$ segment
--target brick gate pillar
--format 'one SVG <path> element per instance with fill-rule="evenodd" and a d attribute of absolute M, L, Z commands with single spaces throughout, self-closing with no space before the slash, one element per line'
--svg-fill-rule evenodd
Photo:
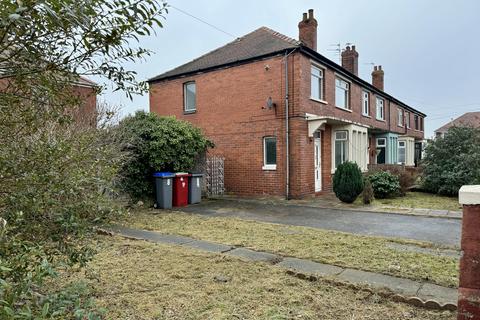
<path fill-rule="evenodd" d="M 463 208 L 461 248 L 463 253 L 460 263 L 460 276 L 458 306 L 458 320 L 480 320 L 480 185 L 462 186 L 459 192 L 459 201 Z"/>

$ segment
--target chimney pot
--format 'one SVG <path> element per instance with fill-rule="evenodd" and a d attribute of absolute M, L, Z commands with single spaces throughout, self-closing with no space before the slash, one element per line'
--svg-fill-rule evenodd
<path fill-rule="evenodd" d="M 378 68 L 377 66 L 374 66 L 374 69 L 372 73 L 372 85 L 378 89 L 383 91 L 384 89 L 384 71 L 383 71 L 381 66 L 379 64 Z"/>
<path fill-rule="evenodd" d="M 355 75 L 358 76 L 358 54 L 356 50 L 355 52 L 355 46 L 350 47 L 350 45 L 349 45 L 342 51 L 341 55 L 341 59 L 342 67 L 344 68 Z"/>
<path fill-rule="evenodd" d="M 299 30 L 299 39 L 304 46 L 308 47 L 313 50 L 317 51 L 317 28 L 318 24 L 314 16 L 313 9 L 309 9 L 307 18 L 307 13 L 303 13 L 303 19 L 299 22 L 298 26 Z"/>

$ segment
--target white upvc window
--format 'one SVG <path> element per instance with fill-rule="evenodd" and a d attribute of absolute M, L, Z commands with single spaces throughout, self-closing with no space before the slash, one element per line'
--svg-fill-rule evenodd
<path fill-rule="evenodd" d="M 277 162 L 276 155 L 277 152 L 276 148 L 276 137 L 264 137 L 263 140 L 263 149 L 264 159 L 263 170 L 276 170 L 276 166 Z"/>
<path fill-rule="evenodd" d="M 336 168 L 341 164 L 347 161 L 348 161 L 348 131 L 346 130 L 343 130 L 339 131 L 335 131 L 335 142 L 334 146 L 335 164 L 335 168 Z"/>
<path fill-rule="evenodd" d="M 403 109 L 399 108 L 398 109 L 398 125 L 402 127 L 403 127 L 404 123 L 403 125 L 404 120 Z"/>
<path fill-rule="evenodd" d="M 335 102 L 337 107 L 344 109 L 350 110 L 350 104 L 349 100 L 350 94 L 349 95 L 350 86 L 349 82 L 337 77 L 335 80 Z"/>
<path fill-rule="evenodd" d="M 311 98 L 317 100 L 324 100 L 324 94 L 323 90 L 324 86 L 324 70 L 316 66 L 312 65 L 311 68 Z"/>
<path fill-rule="evenodd" d="M 377 97 L 376 100 L 376 119 L 381 120 L 385 120 L 384 99 Z"/>
<path fill-rule="evenodd" d="M 368 91 L 362 91 L 362 114 L 365 116 L 369 116 L 370 112 L 369 107 L 369 99 L 370 95 Z"/>
<path fill-rule="evenodd" d="M 184 88 L 184 111 L 187 112 L 195 112 L 196 110 L 196 86 L 195 82 L 187 82 L 183 84 Z"/>
<path fill-rule="evenodd" d="M 402 164 L 405 164 L 406 160 L 406 141 L 398 141 L 398 162 Z"/>
<path fill-rule="evenodd" d="M 377 138 L 377 147 L 386 147 L 386 138 Z"/>
<path fill-rule="evenodd" d="M 410 112 L 405 112 L 405 118 L 406 128 L 410 129 Z"/>

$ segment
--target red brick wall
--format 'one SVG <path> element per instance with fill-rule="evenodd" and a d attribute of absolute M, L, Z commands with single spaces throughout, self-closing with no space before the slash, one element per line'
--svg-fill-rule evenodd
<path fill-rule="evenodd" d="M 78 110 L 75 111 L 74 116 L 77 121 L 84 121 L 90 124 L 94 125 L 96 118 L 96 112 L 97 96 L 95 88 L 84 86 L 75 86 L 71 89 L 73 90 L 73 94 L 78 96 L 80 100 L 80 104 Z"/>
<path fill-rule="evenodd" d="M 163 116 L 172 115 L 179 119 L 186 120 L 201 128 L 207 137 L 217 145 L 211 152 L 223 155 L 225 159 L 225 186 L 227 191 L 245 195 L 260 194 L 268 194 L 283 195 L 285 188 L 285 153 L 284 104 L 284 81 L 282 57 L 275 57 L 267 60 L 259 61 L 244 65 L 164 82 L 154 83 L 150 85 L 150 111 Z M 264 136 L 277 136 L 277 169 L 273 171 L 262 170 L 263 162 L 263 140 Z M 183 82 L 196 81 L 196 112 L 191 114 L 183 114 Z M 266 107 L 267 98 L 271 96 L 277 108 L 270 109 Z M 268 65 L 268 70 L 264 67 Z"/>
<path fill-rule="evenodd" d="M 300 56 L 299 63 L 302 69 L 300 74 L 301 80 L 299 96 L 300 98 L 299 104 L 303 107 L 298 113 L 305 112 L 325 116 L 335 117 L 371 126 L 383 130 L 395 132 L 399 134 L 406 134 L 419 138 L 423 138 L 423 132 L 414 130 L 413 121 L 413 113 L 411 116 L 411 130 L 405 131 L 405 127 L 399 127 L 397 123 L 397 111 L 398 105 L 385 99 L 384 107 L 385 111 L 385 121 L 376 120 L 376 95 L 370 91 L 370 117 L 362 116 L 362 87 L 354 83 L 350 84 L 350 100 L 351 112 L 335 107 L 335 72 L 330 69 L 325 69 L 324 76 L 324 99 L 327 104 L 310 99 L 310 67 L 313 61 L 305 56 Z"/>

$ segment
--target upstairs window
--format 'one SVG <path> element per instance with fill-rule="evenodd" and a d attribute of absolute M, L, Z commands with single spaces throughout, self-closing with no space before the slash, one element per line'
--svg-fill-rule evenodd
<path fill-rule="evenodd" d="M 311 68 L 311 98 L 317 100 L 324 100 L 323 88 L 324 84 L 324 73 L 323 69 L 317 67 L 312 65 Z"/>
<path fill-rule="evenodd" d="M 414 129 L 416 130 L 420 130 L 419 116 L 418 115 L 414 115 Z"/>
<path fill-rule="evenodd" d="M 403 127 L 404 118 L 403 113 L 403 109 L 400 109 L 399 107 L 398 112 L 398 125 Z"/>
<path fill-rule="evenodd" d="M 420 130 L 423 131 L 424 131 L 424 118 L 422 117 L 420 117 Z"/>
<path fill-rule="evenodd" d="M 188 83 L 184 83 L 184 111 L 187 112 L 195 112 L 196 110 L 196 87 L 195 82 L 186 82 Z"/>
<path fill-rule="evenodd" d="M 369 92 L 365 91 L 363 91 L 362 94 L 362 114 L 365 116 L 369 116 L 370 113 L 369 108 L 369 96 L 370 96 Z"/>
<path fill-rule="evenodd" d="M 337 107 L 345 109 L 350 110 L 349 95 L 350 84 L 346 81 L 339 78 L 336 78 L 335 83 L 335 102 Z"/>
<path fill-rule="evenodd" d="M 406 128 L 410 129 L 410 112 L 405 112 L 405 118 Z"/>
<path fill-rule="evenodd" d="M 381 120 L 385 120 L 384 105 L 384 100 L 380 98 L 377 97 L 376 100 L 376 119 Z"/>
<path fill-rule="evenodd" d="M 335 134 L 335 142 L 334 146 L 335 158 L 335 168 L 336 168 L 341 164 L 348 160 L 348 131 L 347 131 L 341 130 L 343 131 L 336 131 Z"/>
<path fill-rule="evenodd" d="M 266 170 L 276 170 L 276 137 L 264 137 L 263 141 L 264 161 L 263 169 Z"/>

